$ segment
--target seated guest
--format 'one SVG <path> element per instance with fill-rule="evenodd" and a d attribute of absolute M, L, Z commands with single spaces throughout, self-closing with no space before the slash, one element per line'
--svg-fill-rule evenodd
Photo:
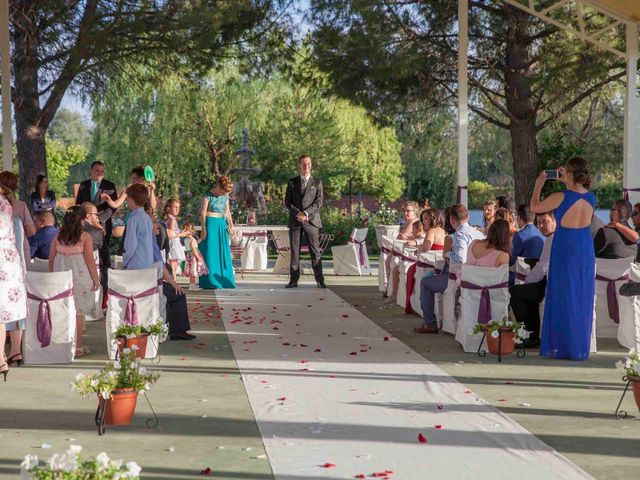
<path fill-rule="evenodd" d="M 636 232 L 640 233 L 640 203 L 636 203 L 633 208 L 631 215 L 631 220 L 634 228 Z M 638 247 L 638 251 L 636 259 L 636 262 L 640 263 L 640 238 L 637 243 Z"/>
<path fill-rule="evenodd" d="M 509 196 L 501 195 L 496 197 L 496 209 L 504 208 L 513 214 L 516 210 L 516 204 L 514 199 Z"/>
<path fill-rule="evenodd" d="M 606 225 L 598 230 L 594 239 L 595 258 L 614 259 L 619 259 L 637 256 L 638 248 L 636 243 L 638 239 L 638 233 L 631 229 L 627 223 L 631 212 L 628 209 L 627 203 L 623 200 L 619 200 L 614 203 L 610 210 L 610 223 Z"/>
<path fill-rule="evenodd" d="M 56 207 L 56 200 L 55 193 L 51 190 L 49 190 L 48 180 L 46 176 L 42 175 L 37 175 L 36 180 L 35 191 L 30 194 L 30 210 L 35 217 L 38 213 L 47 211 L 53 214 Z"/>
<path fill-rule="evenodd" d="M 517 321 L 525 324 L 525 328 L 531 332 L 530 338 L 525 341 L 525 346 L 534 347 L 539 345 L 540 322 L 539 307 L 545 296 L 546 286 L 546 280 L 553 237 L 556 227 L 556 223 L 553 212 L 538 214 L 535 218 L 539 230 L 546 237 L 541 255 L 539 260 L 526 277 L 524 284 L 509 287 L 511 309 Z"/>
<path fill-rule="evenodd" d="M 410 247 L 420 245 L 423 239 L 424 239 L 424 235 L 422 223 L 417 219 L 412 225 L 412 240 L 407 241 L 405 245 Z M 391 276 L 393 284 L 393 295 L 387 298 L 387 303 L 396 303 L 396 298 L 400 275 L 400 265 L 395 265 L 391 273 Z"/>
<path fill-rule="evenodd" d="M 403 240 L 414 240 L 412 232 L 414 222 L 418 221 L 418 205 L 416 202 L 408 201 L 409 202 L 404 202 L 401 209 L 403 217 L 403 224 L 396 239 Z"/>
<path fill-rule="evenodd" d="M 36 215 L 36 219 L 35 223 L 37 228 L 36 232 L 30 241 L 31 258 L 47 259 L 48 261 L 52 241 L 58 232 L 58 228 L 54 227 L 55 220 L 54 215 L 48 211 L 42 211 Z"/>
<path fill-rule="evenodd" d="M 495 213 L 494 217 L 494 221 L 497 219 L 501 219 L 505 220 L 509 224 L 510 240 L 512 239 L 515 234 L 518 230 L 515 223 L 515 218 L 512 212 L 505 208 L 498 208 Z"/>
<path fill-rule="evenodd" d="M 498 267 L 509 263 L 509 225 L 505 220 L 497 219 L 490 226 L 485 240 L 474 240 L 469 247 L 465 264 L 486 267 Z"/>
<path fill-rule="evenodd" d="M 87 232 L 91 236 L 93 243 L 93 250 L 98 251 L 101 249 L 104 242 L 105 230 L 102 224 L 101 224 L 97 208 L 92 202 L 83 202 L 81 205 L 85 213 L 85 217 L 83 221 L 83 231 Z"/>
<path fill-rule="evenodd" d="M 485 235 L 492 222 L 493 222 L 496 208 L 496 202 L 491 200 L 484 203 L 483 210 L 483 219 L 482 230 Z"/>
<path fill-rule="evenodd" d="M 450 211 L 449 218 L 452 227 L 455 231 L 452 238 L 451 248 L 449 252 L 445 245 L 444 256 L 448 262 L 462 264 L 466 262 L 468 248 L 474 240 L 484 238 L 483 234 L 468 224 L 469 215 L 467 208 L 463 205 L 459 204 L 452 207 Z M 420 327 L 414 328 L 414 333 L 438 334 L 437 321 L 435 315 L 435 294 L 444 292 L 448 284 L 448 263 L 445 263 L 444 271 L 440 274 L 424 278 L 421 283 L 421 293 L 420 297 L 421 305 L 424 317 L 424 325 Z"/>
<path fill-rule="evenodd" d="M 425 235 L 424 241 L 419 245 L 418 250 L 419 253 L 423 253 L 432 250 L 444 250 L 444 246 L 446 234 L 444 228 L 444 221 L 441 212 L 435 208 L 428 208 L 430 209 L 423 210 L 420 217 Z"/>
<path fill-rule="evenodd" d="M 532 258 L 536 259 L 540 258 L 545 239 L 543 235 L 533 223 L 535 219 L 535 215 L 530 209 L 528 204 L 522 204 L 518 207 L 517 214 L 517 220 L 519 229 L 514 235 L 512 241 L 510 265 L 515 264 L 517 257 Z"/>

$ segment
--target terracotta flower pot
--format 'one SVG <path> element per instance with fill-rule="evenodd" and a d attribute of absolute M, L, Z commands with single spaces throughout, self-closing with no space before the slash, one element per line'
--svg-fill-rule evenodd
<path fill-rule="evenodd" d="M 99 394 L 98 398 L 101 406 L 105 401 L 107 402 L 105 414 L 105 424 L 110 425 L 126 425 L 130 424 L 136 407 L 138 394 L 133 388 L 128 388 L 124 389 L 117 389 L 112 391 L 112 396 L 109 400 L 105 400 Z"/>
<path fill-rule="evenodd" d="M 500 353 L 503 355 L 507 355 L 513 353 L 514 349 L 515 341 L 515 333 L 509 328 L 503 328 L 501 337 L 495 338 L 491 336 L 491 334 L 487 331 L 487 341 L 489 352 L 493 354 L 498 355 L 499 351 L 499 343 L 501 343 L 501 348 Z"/>
<path fill-rule="evenodd" d="M 124 336 L 117 337 L 118 349 L 121 357 L 124 348 L 130 348 L 134 345 L 138 346 L 138 350 L 136 350 L 136 358 L 144 359 L 146 355 L 147 342 L 149 335 L 148 333 L 144 333 L 139 336 L 128 338 Z"/>
<path fill-rule="evenodd" d="M 635 401 L 637 406 L 640 412 L 640 377 L 630 376 L 627 377 L 631 383 L 632 388 Z"/>

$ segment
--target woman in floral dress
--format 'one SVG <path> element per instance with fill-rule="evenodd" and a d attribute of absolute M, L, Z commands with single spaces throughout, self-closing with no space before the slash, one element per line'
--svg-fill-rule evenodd
<path fill-rule="evenodd" d="M 0 296 L 3 300 L 0 304 L 0 373 L 6 380 L 9 369 L 4 353 L 6 333 L 5 324 L 25 318 L 27 314 L 27 305 L 24 273 L 19 253 L 16 248 L 13 224 L 13 215 L 11 205 L 8 199 L 11 193 L 7 188 L 0 184 Z"/>

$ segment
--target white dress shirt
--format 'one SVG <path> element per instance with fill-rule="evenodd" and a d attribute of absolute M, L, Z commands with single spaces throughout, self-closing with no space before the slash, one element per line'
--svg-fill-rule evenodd
<path fill-rule="evenodd" d="M 524 283 L 527 284 L 540 282 L 547 277 L 550 255 L 553 238 L 553 233 L 545 239 L 542 252 L 539 260 L 526 277 Z"/>

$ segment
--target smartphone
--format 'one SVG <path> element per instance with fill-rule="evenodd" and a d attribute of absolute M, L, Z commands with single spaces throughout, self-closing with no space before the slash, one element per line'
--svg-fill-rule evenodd
<path fill-rule="evenodd" d="M 545 170 L 545 175 L 547 179 L 558 179 L 559 177 L 559 171 L 557 170 Z"/>

